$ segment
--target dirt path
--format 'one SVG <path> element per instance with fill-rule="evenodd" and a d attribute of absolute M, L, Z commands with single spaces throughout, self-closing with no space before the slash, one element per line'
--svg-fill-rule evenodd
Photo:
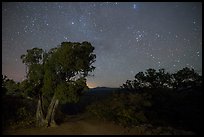
<path fill-rule="evenodd" d="M 143 135 L 148 134 L 146 135 L 153 134 L 148 130 L 146 130 L 142 127 L 136 127 L 132 129 L 128 132 L 124 128 L 120 126 L 107 121 L 100 121 L 89 117 L 87 118 L 82 115 L 80 116 L 72 116 L 65 120 L 66 122 L 63 123 L 56 127 L 44 128 L 37 128 L 23 129 L 9 130 L 3 131 L 3 134 L 6 135 Z M 179 134 L 181 133 L 184 135 L 191 135 L 195 133 L 191 132 L 181 131 L 177 133 Z M 165 133 L 168 134 L 170 133 Z"/>
<path fill-rule="evenodd" d="M 77 121 L 67 122 L 62 124 L 57 127 L 45 128 L 40 128 L 24 129 L 12 130 L 6 131 L 2 134 L 19 135 L 95 135 L 93 134 L 102 135 L 106 135 L 110 134 L 113 135 L 117 135 L 124 134 L 124 129 L 121 127 L 108 122 L 90 121 L 83 120 L 79 120 Z"/>

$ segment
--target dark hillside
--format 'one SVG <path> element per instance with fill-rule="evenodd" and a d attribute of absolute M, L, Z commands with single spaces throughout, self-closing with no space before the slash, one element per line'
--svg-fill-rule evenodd
<path fill-rule="evenodd" d="M 76 114 L 84 111 L 87 105 L 88 105 L 96 101 L 99 101 L 104 99 L 111 95 L 115 92 L 119 92 L 121 90 L 118 88 L 100 87 L 95 87 L 97 88 L 93 88 L 86 91 L 84 93 L 81 97 L 79 102 L 75 104 L 66 104 L 62 105 L 62 110 L 64 113 L 71 114 Z"/>

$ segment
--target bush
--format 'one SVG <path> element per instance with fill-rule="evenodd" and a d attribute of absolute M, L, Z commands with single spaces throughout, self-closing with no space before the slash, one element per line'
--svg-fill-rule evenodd
<path fill-rule="evenodd" d="M 3 128 L 16 128 L 25 127 L 23 128 L 29 127 L 33 127 L 35 124 L 35 114 L 36 102 L 33 100 L 29 100 L 20 96 L 15 96 L 7 95 L 2 98 L 2 124 Z"/>
<path fill-rule="evenodd" d="M 151 124 L 157 126 L 167 127 L 169 126 L 174 128 L 193 132 L 198 133 L 202 132 L 203 124 L 202 122 L 203 110 L 202 102 L 203 92 L 198 90 L 192 89 L 181 91 L 174 90 L 170 89 L 147 89 L 142 92 L 138 92 L 134 93 L 124 91 L 118 94 L 116 93 L 110 97 L 102 101 L 92 104 L 87 108 L 90 113 L 95 116 L 101 119 L 106 120 L 112 121 L 117 124 L 121 125 L 125 127 L 130 128 L 134 127 L 138 125 L 147 124 Z M 162 135 L 163 131 L 159 131 Z"/>
<path fill-rule="evenodd" d="M 101 102 L 98 102 L 89 106 L 88 106 L 87 110 L 95 116 L 99 118 L 104 120 L 108 120 L 113 121 L 113 122 L 125 127 L 130 128 L 140 124 L 145 123 L 148 121 L 145 115 L 145 108 L 151 106 L 151 104 L 148 100 L 148 97 L 144 94 L 140 94 L 122 93 L 118 93 L 120 94 L 115 93 L 109 98 Z"/>

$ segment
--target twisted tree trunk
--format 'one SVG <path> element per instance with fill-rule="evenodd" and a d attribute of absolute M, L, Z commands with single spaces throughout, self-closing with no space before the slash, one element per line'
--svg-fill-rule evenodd
<path fill-rule="evenodd" d="M 54 118 L 55 114 L 56 111 L 55 111 L 58 105 L 59 101 L 60 100 L 56 99 L 55 95 L 54 95 L 50 104 L 47 111 L 46 119 L 45 119 L 47 123 L 47 127 L 52 127 L 56 126 L 56 123 Z"/>
<path fill-rule="evenodd" d="M 51 127 L 56 126 L 56 123 L 54 118 L 56 111 L 57 106 L 58 106 L 59 101 L 58 98 L 55 102 L 54 107 L 53 105 L 52 113 L 50 119 L 50 125 Z"/>
<path fill-rule="evenodd" d="M 47 112 L 46 119 L 44 116 L 43 111 L 43 107 L 42 103 L 43 101 L 42 96 L 39 95 L 38 103 L 37 107 L 36 116 L 36 125 L 39 127 L 44 127 L 42 126 L 51 127 L 55 127 L 56 125 L 55 119 L 54 118 L 56 111 L 56 109 L 59 103 L 59 101 L 54 95 L 49 106 Z"/>
<path fill-rule="evenodd" d="M 42 96 L 39 95 L 38 103 L 37 107 L 36 116 L 36 122 L 37 126 L 44 126 L 46 124 L 43 113 L 42 102 Z"/>

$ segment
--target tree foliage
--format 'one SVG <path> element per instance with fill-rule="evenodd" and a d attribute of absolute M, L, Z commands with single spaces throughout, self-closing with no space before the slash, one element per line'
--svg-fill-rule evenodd
<path fill-rule="evenodd" d="M 78 43 L 64 42 L 56 49 L 52 49 L 49 53 L 48 58 L 46 62 L 44 67 L 45 72 L 44 77 L 44 84 L 42 88 L 42 91 L 44 95 L 48 94 L 52 94 L 56 93 L 58 97 L 64 100 L 63 102 L 66 101 L 64 96 L 76 95 L 72 93 L 78 93 L 78 89 L 76 88 L 80 87 L 80 90 L 83 90 L 79 84 L 83 85 L 84 89 L 86 86 L 86 82 L 85 78 L 88 74 L 88 72 L 94 71 L 94 67 L 90 65 L 95 61 L 95 54 L 92 53 L 94 49 L 94 47 L 92 47 L 90 43 L 86 42 Z M 69 97 L 73 99 L 77 97 L 71 96 L 72 97 Z M 69 102 L 70 101 L 67 97 L 67 101 Z M 70 94 L 71 95 L 66 95 L 66 94 Z M 78 87 L 76 86 L 74 85 L 78 85 Z"/>
<path fill-rule="evenodd" d="M 135 79 L 131 81 L 132 80 L 127 80 L 126 83 L 121 86 L 121 87 L 130 91 L 137 91 L 139 92 L 146 88 L 152 89 L 165 88 L 171 88 L 176 89 L 190 87 L 195 87 L 199 85 L 201 85 L 201 76 L 198 74 L 192 69 L 190 69 L 186 67 L 187 68 L 184 68 L 175 73 L 171 74 L 167 72 L 165 72 L 165 69 L 159 69 L 158 72 L 156 70 L 152 69 L 147 69 L 146 73 L 140 72 L 135 75 Z"/>
<path fill-rule="evenodd" d="M 2 95 L 7 95 L 5 94 L 10 95 L 15 95 L 20 94 L 19 87 L 19 83 L 16 83 L 14 80 L 7 78 L 7 76 L 2 75 Z"/>
<path fill-rule="evenodd" d="M 21 55 L 22 62 L 25 63 L 28 69 L 27 76 L 27 80 L 26 82 L 33 86 L 32 87 L 31 92 L 33 92 L 32 94 L 37 96 L 40 92 L 40 88 L 42 87 L 43 76 L 44 72 L 43 65 L 43 55 L 45 54 L 43 50 L 40 48 L 32 48 L 34 49 L 27 50 L 27 54 L 25 54 Z"/>
<path fill-rule="evenodd" d="M 201 76 L 194 71 L 194 69 L 191 69 L 186 67 L 184 68 L 183 69 L 178 71 L 177 73 L 173 74 L 174 79 L 174 83 L 173 84 L 174 88 L 178 89 L 179 88 L 195 87 L 201 85 Z"/>
<path fill-rule="evenodd" d="M 1 94 L 2 96 L 6 94 L 7 90 L 6 88 L 6 84 L 7 76 L 2 75 L 2 89 Z"/>

